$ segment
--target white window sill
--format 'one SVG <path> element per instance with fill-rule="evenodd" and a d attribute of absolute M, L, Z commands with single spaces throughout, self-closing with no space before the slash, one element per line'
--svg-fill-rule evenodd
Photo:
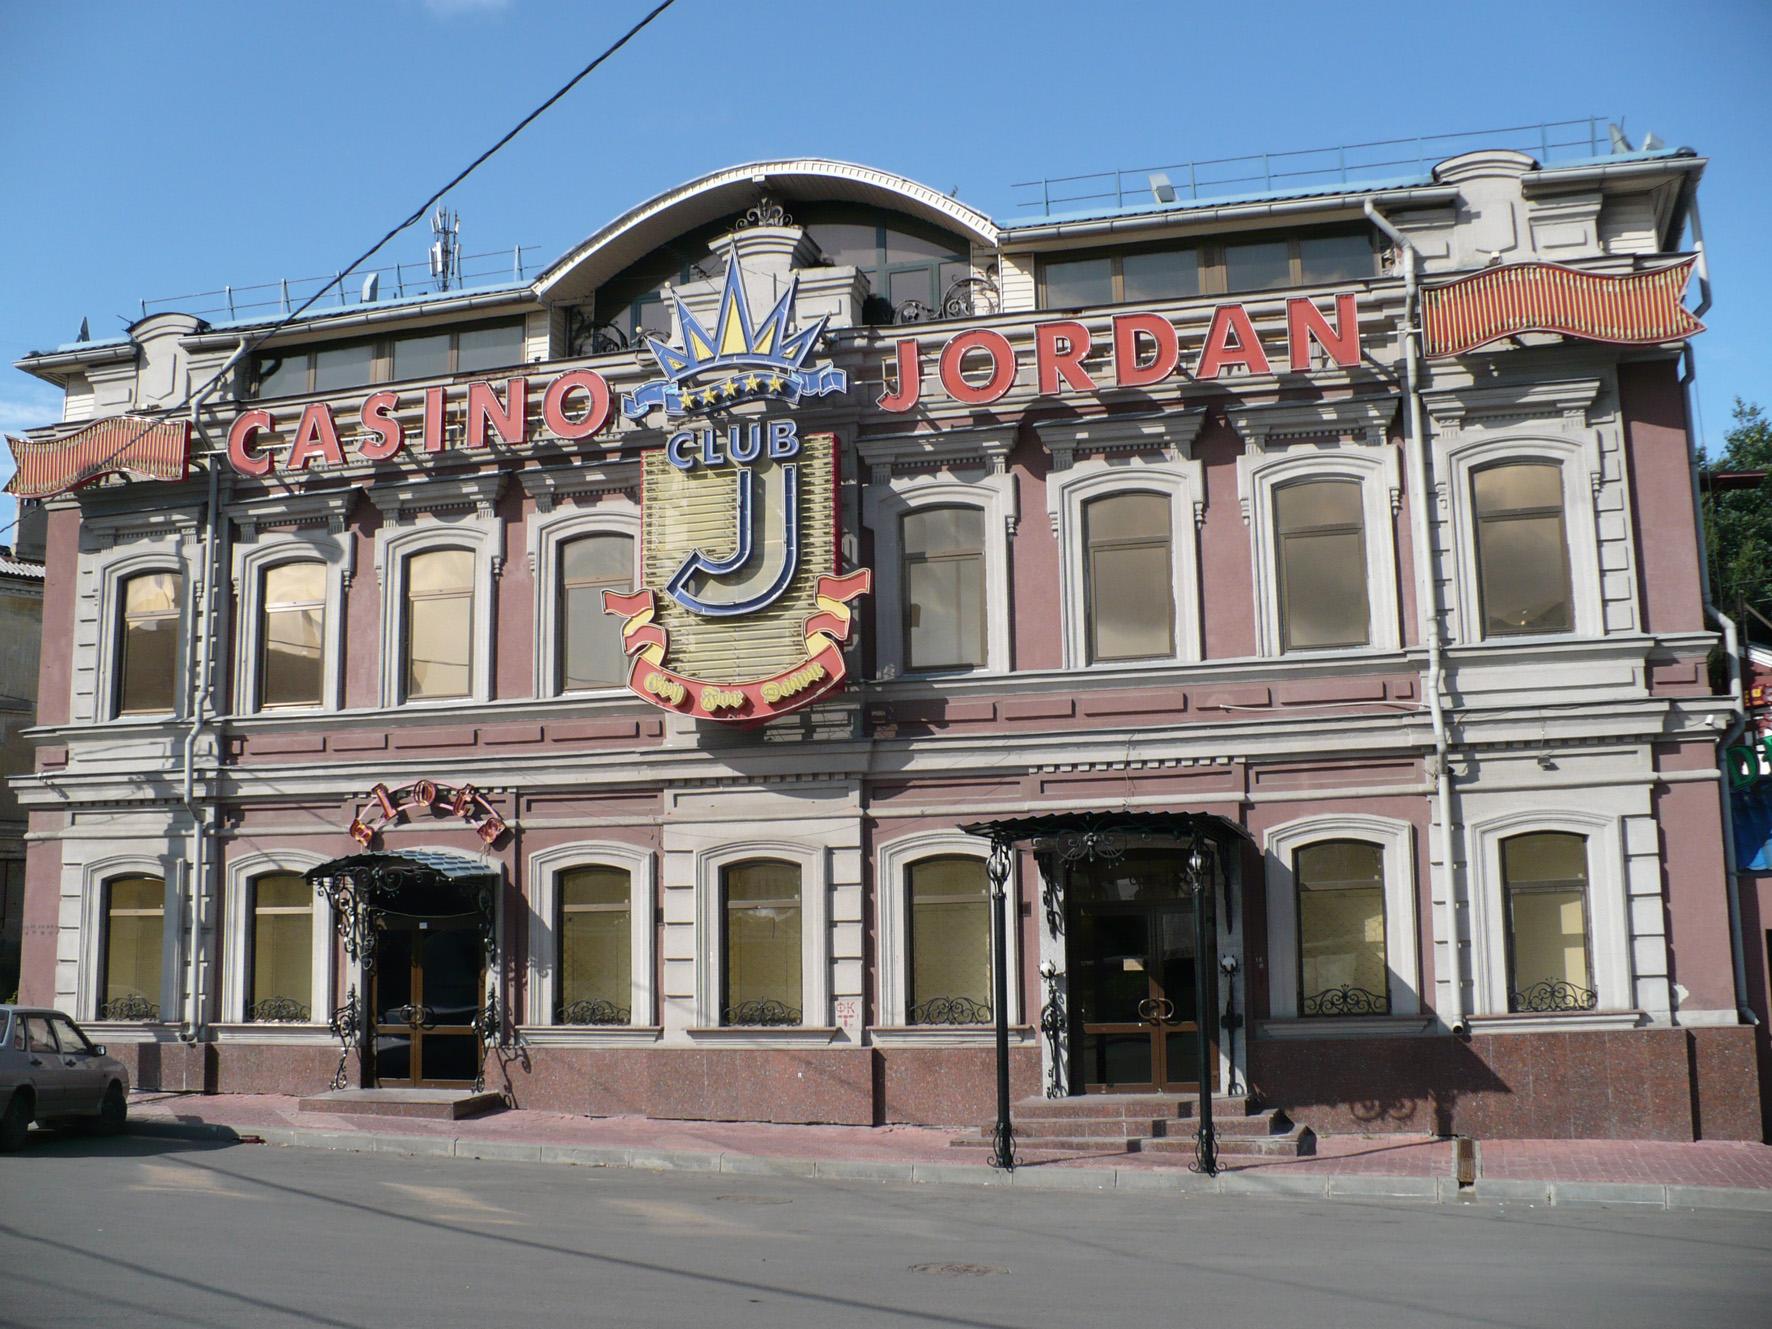
<path fill-rule="evenodd" d="M 695 1027 L 684 1031 L 692 1042 L 706 1045 L 757 1048 L 800 1046 L 826 1046 L 836 1042 L 841 1032 L 836 1026 L 728 1026 L 724 1027 Z"/>
<path fill-rule="evenodd" d="M 920 1026 L 876 1026 L 868 1031 L 869 1043 L 879 1047 L 944 1047 L 953 1046 L 976 1047 L 993 1046 L 995 1039 L 994 1027 L 987 1025 L 967 1025 L 957 1026 L 924 1025 Z M 1017 1046 L 1031 1043 L 1034 1037 L 1032 1027 L 1011 1025 L 1008 1032 L 1010 1045 Z"/>
<path fill-rule="evenodd" d="M 523 1042 L 533 1047 L 608 1047 L 656 1044 L 663 1034 L 659 1026 L 579 1025 L 527 1025 L 519 1027 L 518 1033 Z"/>
<path fill-rule="evenodd" d="M 106 1042 L 125 1043 L 170 1043 L 178 1041 L 179 1026 L 174 1023 L 77 1020 L 76 1023 L 94 1043 Z"/>
<path fill-rule="evenodd" d="M 218 1043 L 245 1043 L 265 1045 L 291 1045 L 336 1044 L 337 1040 L 327 1024 L 310 1022 L 286 1022 L 256 1021 L 219 1023 L 210 1026 Z"/>
<path fill-rule="evenodd" d="M 1509 1013 L 1468 1016 L 1467 1022 L 1472 1033 L 1577 1032 L 1634 1028 L 1649 1023 L 1645 1012 L 1634 1010 L 1616 1011 L 1580 1011 L 1533 1013 Z"/>
<path fill-rule="evenodd" d="M 1335 1039 L 1350 1039 L 1372 1037 L 1414 1037 L 1429 1033 L 1437 1025 L 1434 1017 L 1423 1015 L 1374 1016 L 1304 1018 L 1257 1021 L 1257 1032 L 1261 1038 L 1278 1040 Z"/>

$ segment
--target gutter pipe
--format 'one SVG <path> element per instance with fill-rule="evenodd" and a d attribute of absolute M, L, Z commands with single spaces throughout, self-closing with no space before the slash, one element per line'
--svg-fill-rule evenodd
<path fill-rule="evenodd" d="M 1743 694 L 1739 630 L 1734 620 L 1715 605 L 1701 491 L 1697 450 L 1692 440 L 1690 425 L 1696 418 L 1694 407 L 1695 358 L 1689 340 L 1682 349 L 1683 371 L 1679 381 L 1685 397 L 1695 532 L 1701 565 L 1701 585 L 1704 614 L 1722 630 L 1728 663 L 1732 720 L 1719 741 L 1719 770 L 1727 772 L 1726 753 L 1741 737 L 1748 723 Z M 1737 1014 L 1744 1024 L 1755 1025 L 1760 1022 L 1748 1004 L 1745 947 L 1740 896 L 1740 870 L 1736 846 L 1731 792 L 1725 774 L 1719 781 L 1722 814 L 1726 896 L 1731 940 L 1731 955 Z M 1712 304 L 1712 296 L 1698 200 L 1694 189 L 1688 207 L 1700 301 L 1692 313 L 1700 319 Z"/>
<path fill-rule="evenodd" d="M 1450 740 L 1442 690 L 1444 671 L 1443 615 L 1436 578 L 1428 495 L 1428 462 L 1421 394 L 1418 251 L 1411 241 L 1375 207 L 1370 197 L 1362 205 L 1365 214 L 1402 252 L 1405 287 L 1404 359 L 1407 441 L 1414 563 L 1428 658 L 1425 685 L 1434 744 L 1434 776 L 1438 854 L 1445 874 L 1448 1002 L 1440 1017 L 1456 1037 L 1468 1032 L 1463 1001 L 1463 972 L 1456 868 L 1451 817 L 1452 780 L 1449 763 Z"/>
<path fill-rule="evenodd" d="M 213 798 L 200 810 L 196 799 L 194 762 L 197 742 L 210 721 L 214 670 L 213 649 L 217 595 L 216 547 L 218 542 L 220 468 L 212 455 L 207 466 L 207 491 L 202 561 L 203 591 L 198 611 L 198 660 L 189 724 L 182 744 L 182 801 L 191 818 L 190 849 L 187 861 L 189 922 L 187 955 L 188 977 L 185 1018 L 179 1036 L 181 1043 L 196 1044 L 203 1030 L 203 993 L 201 984 L 202 908 L 210 866 L 210 823 L 215 815 Z M 196 433 L 201 405 L 246 353 L 250 342 L 244 337 L 210 382 L 190 402 L 190 426 Z"/>

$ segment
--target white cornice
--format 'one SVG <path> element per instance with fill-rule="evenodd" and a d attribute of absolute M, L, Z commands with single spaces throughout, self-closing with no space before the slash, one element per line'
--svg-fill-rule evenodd
<path fill-rule="evenodd" d="M 1374 446 L 1385 443 L 1386 433 L 1398 407 L 1395 397 L 1378 398 L 1347 398 L 1323 401 L 1287 402 L 1226 408 L 1227 418 L 1252 451 L 1261 452 L 1297 439 L 1337 438 Z"/>
<path fill-rule="evenodd" d="M 1042 444 L 1052 456 L 1055 470 L 1069 469 L 1079 453 L 1108 455 L 1131 453 L 1159 453 L 1171 460 L 1191 460 L 1192 448 L 1207 414 L 1203 405 L 1162 411 L 1043 420 L 1033 426 Z"/>

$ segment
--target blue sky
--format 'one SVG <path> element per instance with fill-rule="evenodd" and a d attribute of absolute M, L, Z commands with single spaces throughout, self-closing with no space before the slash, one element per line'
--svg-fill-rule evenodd
<path fill-rule="evenodd" d="M 467 252 L 533 245 L 550 258 L 640 200 L 709 168 L 786 153 L 837 156 L 903 172 L 1001 218 L 1015 215 L 1012 183 L 1041 176 L 1601 115 L 1711 157 L 1701 196 L 1717 302 L 1698 341 L 1702 427 L 1716 447 L 1737 394 L 1772 406 L 1766 309 L 1772 302 L 1768 153 L 1772 140 L 1772 4 L 1757 0 L 1385 4 L 1060 2 L 683 0 L 453 194 Z M 86 317 L 96 338 L 118 335 L 143 299 L 332 271 L 363 249 L 650 7 L 648 0 L 305 0 L 298 4 L 41 4 L 0 0 L 0 358 L 0 432 L 57 419 L 57 393 L 8 366 L 23 352 L 71 340 Z M 430 236 L 423 226 L 395 240 L 378 261 L 421 261 Z"/>

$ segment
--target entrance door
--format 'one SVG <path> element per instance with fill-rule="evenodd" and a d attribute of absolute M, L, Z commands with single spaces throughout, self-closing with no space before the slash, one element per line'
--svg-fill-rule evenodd
<path fill-rule="evenodd" d="M 1193 906 L 1190 902 L 1084 903 L 1075 912 L 1069 951 L 1076 1025 L 1073 1034 L 1077 1081 L 1088 1093 L 1189 1092 L 1197 1090 L 1200 1025 L 1197 1007 L 1197 956 Z M 1209 1054 L 1214 1089 L 1217 1082 L 1215 1037 Z"/>
<path fill-rule="evenodd" d="M 470 1086 L 479 1072 L 482 1050 L 479 1032 L 474 1025 L 483 986 L 482 948 L 471 920 L 417 919 L 390 916 L 378 940 L 372 1004 L 375 1022 L 375 1082 L 380 1087 Z"/>

